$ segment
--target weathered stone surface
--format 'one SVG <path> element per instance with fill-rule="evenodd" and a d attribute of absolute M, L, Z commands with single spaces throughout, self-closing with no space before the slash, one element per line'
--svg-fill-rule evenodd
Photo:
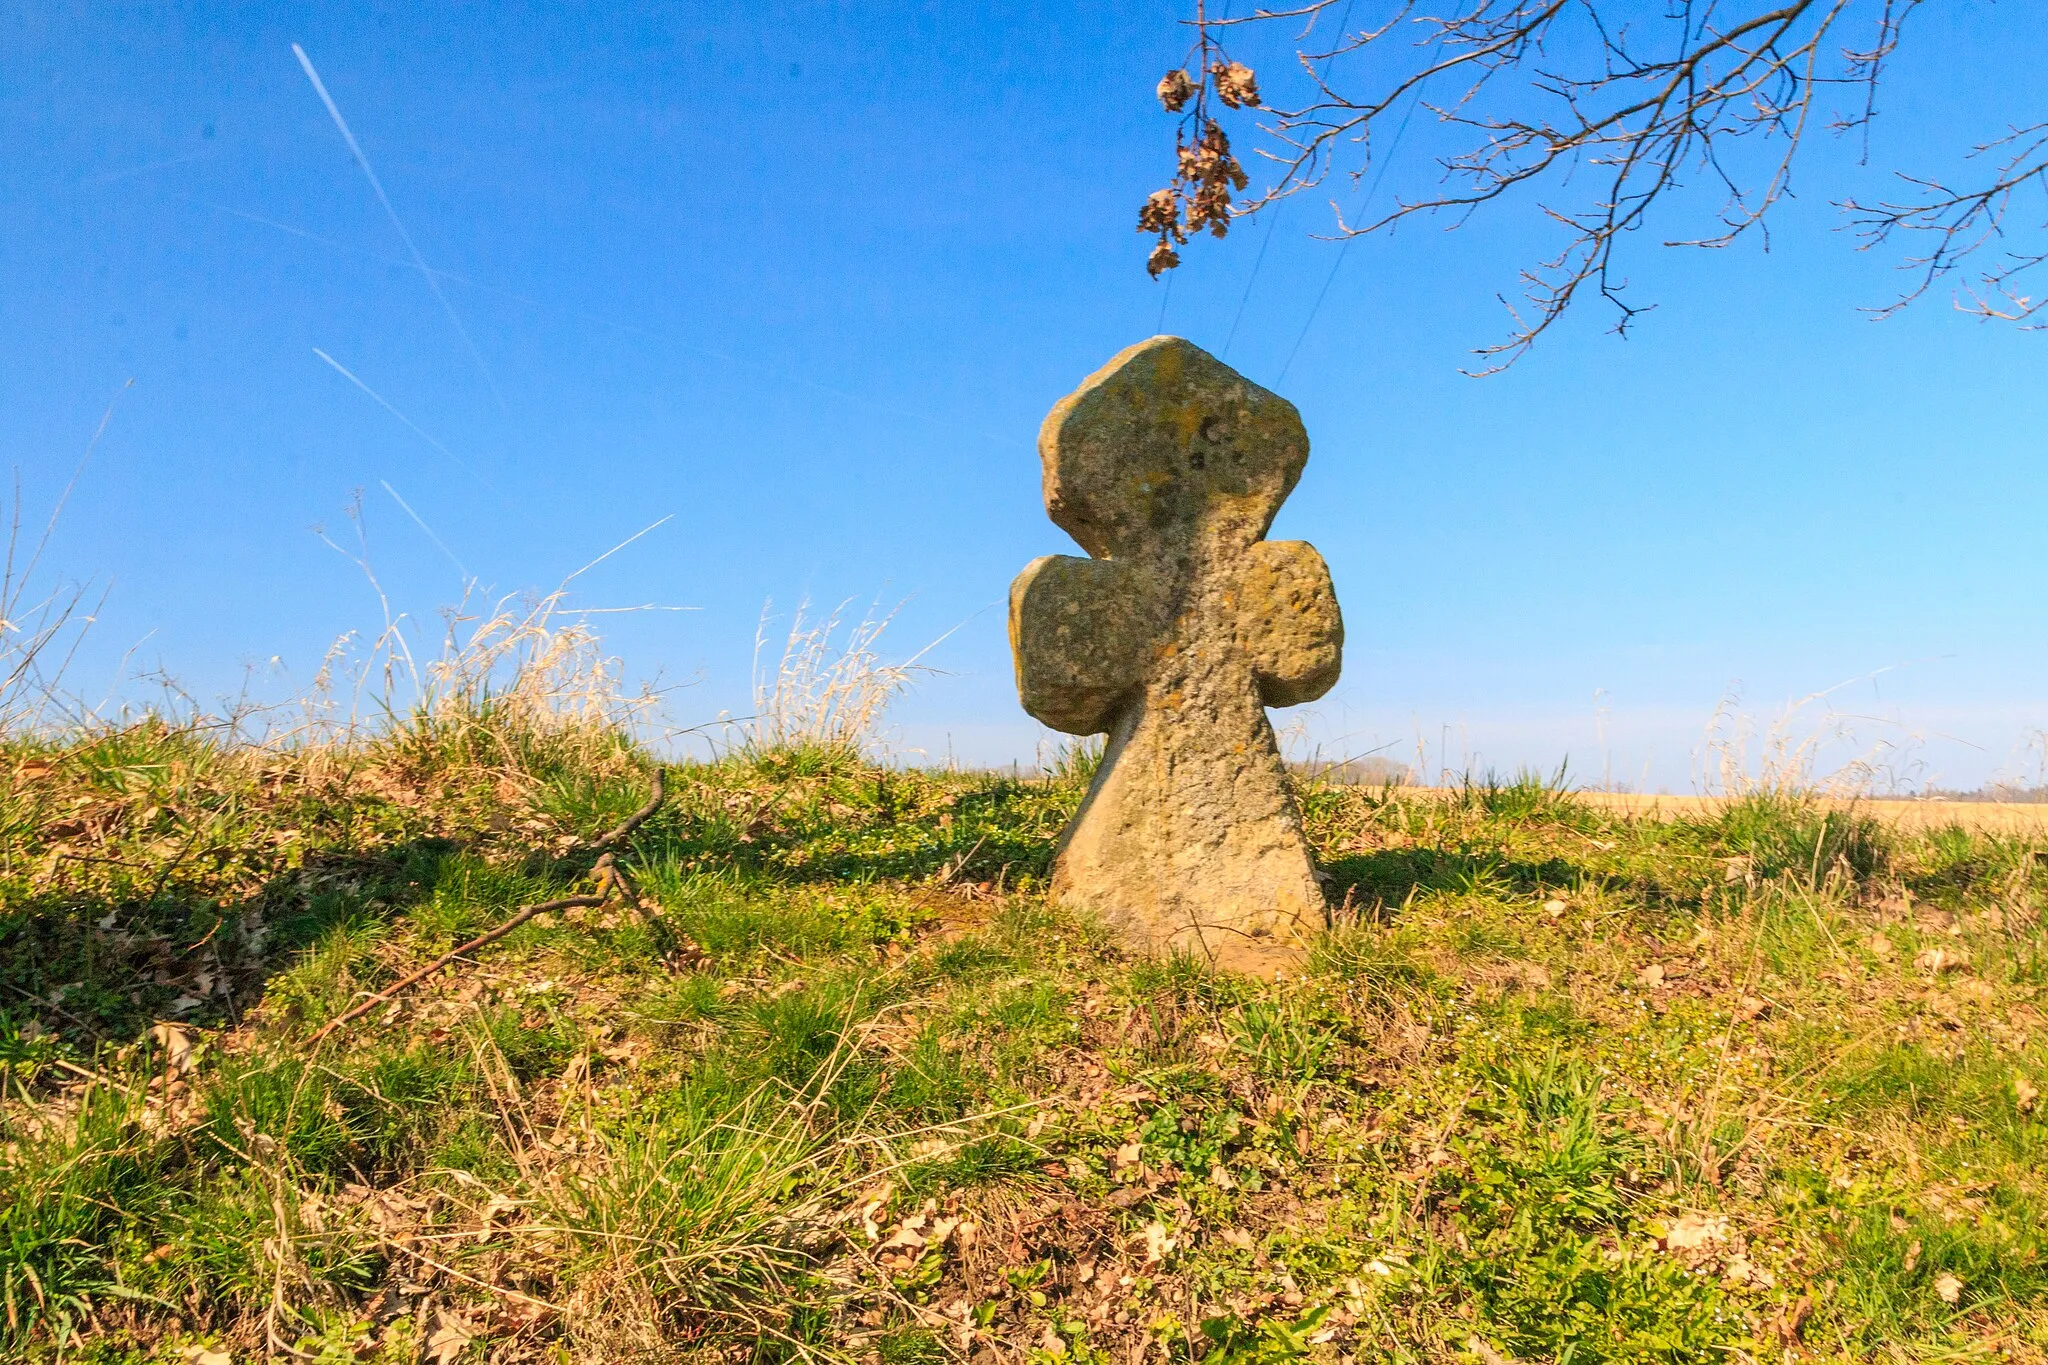
<path fill-rule="evenodd" d="M 1327 569 L 1313 546 L 1262 539 L 1307 461 L 1308 440 L 1295 408 L 1182 339 L 1158 336 L 1120 353 L 1051 411 L 1039 435 L 1047 511 L 1092 557 L 1047 556 L 1031 563 L 1012 585 L 1010 630 L 1024 709 L 1056 730 L 1109 736 L 1099 772 L 1060 846 L 1054 884 L 1065 897 L 1099 911 L 1143 946 L 1194 950 L 1227 967 L 1269 972 L 1291 962 L 1328 913 L 1265 707 L 1296 705 L 1327 693 L 1340 673 L 1342 625 Z"/>

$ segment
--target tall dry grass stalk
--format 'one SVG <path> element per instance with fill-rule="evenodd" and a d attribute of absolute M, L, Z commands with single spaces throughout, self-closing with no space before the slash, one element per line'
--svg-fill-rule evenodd
<path fill-rule="evenodd" d="M 863 754 L 876 742 L 882 718 L 891 702 L 919 673 L 932 671 L 918 662 L 940 641 L 935 640 L 907 660 L 893 663 L 883 658 L 879 643 L 901 606 L 878 615 L 878 604 L 872 604 L 856 623 L 848 618 L 853 599 L 843 601 L 823 618 L 812 617 L 807 599 L 798 602 L 772 674 L 765 668 L 772 604 L 765 607 L 757 630 L 753 670 L 754 713 L 744 725 L 742 748 L 758 753 L 818 750 Z"/>
<path fill-rule="evenodd" d="M 44 582 L 38 571 L 48 531 L 31 547 L 22 538 L 20 485 L 17 480 L 4 560 L 0 568 L 0 734 L 42 729 L 54 718 L 59 724 L 77 720 L 77 708 L 67 704 L 60 694 L 61 682 L 92 620 L 92 612 L 86 609 L 87 589 L 83 586 Z"/>
<path fill-rule="evenodd" d="M 554 751 L 575 750 L 590 758 L 615 747 L 618 737 L 642 737 L 653 723 L 660 697 L 652 688 L 627 692 L 621 661 L 605 652 L 601 638 L 586 616 L 567 607 L 565 587 L 543 595 L 513 594 L 482 602 L 472 597 L 445 612 L 440 653 L 422 661 L 404 618 L 395 618 L 359 652 L 355 635 L 345 635 L 332 647 L 303 704 L 304 719 L 290 737 L 326 746 L 405 734 L 478 757 L 513 734 Z"/>
<path fill-rule="evenodd" d="M 431 646 L 415 617 L 395 611 L 371 563 L 359 502 L 347 511 L 357 530 L 357 550 L 326 542 L 357 565 L 376 596 L 384 622 L 375 637 L 347 632 L 332 644 L 310 688 L 289 710 L 290 722 L 262 732 L 265 741 L 340 750 L 371 741 L 421 748 L 457 764 L 522 767 L 533 757 L 612 767 L 634 741 L 648 739 L 657 722 L 661 694 L 650 685 L 629 693 L 621 660 L 607 653 L 588 611 L 569 606 L 570 586 L 582 573 L 648 532 L 644 530 L 568 576 L 550 592 L 486 596 L 470 578 L 459 603 L 442 611 L 438 644 Z"/>
<path fill-rule="evenodd" d="M 98 608 L 86 609 L 89 586 L 50 580 L 44 570 L 44 557 L 72 493 L 110 423 L 118 396 L 109 404 L 33 543 L 26 538 L 24 524 L 25 505 L 19 471 L 15 473 L 4 556 L 0 561 L 0 734 L 42 729 L 49 724 L 76 725 L 86 718 L 81 708 L 61 695 L 60 687 Z"/>
<path fill-rule="evenodd" d="M 1807 695 L 1787 704 L 1768 725 L 1759 730 L 1756 716 L 1741 709 L 1740 696 L 1731 691 L 1715 706 L 1694 752 L 1694 785 L 1702 794 L 1731 797 L 1755 796 L 1851 800 L 1906 790 L 1919 777 L 1918 737 L 1893 720 L 1836 712 L 1828 701 L 1834 694 L 1876 675 L 1867 675 Z M 1893 733 L 1869 737 L 1872 728 Z"/>

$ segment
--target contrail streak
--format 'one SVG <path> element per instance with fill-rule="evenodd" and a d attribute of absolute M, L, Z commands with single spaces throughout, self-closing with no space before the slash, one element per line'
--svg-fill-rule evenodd
<path fill-rule="evenodd" d="M 493 487 L 482 474 L 413 421 L 322 349 L 315 347 L 313 353 L 391 414 L 407 428 L 462 469 L 487 487 Z"/>
<path fill-rule="evenodd" d="M 387 481 L 379 479 L 380 485 L 387 493 L 456 567 L 466 583 L 474 578 L 456 555 L 393 487 Z"/>
<path fill-rule="evenodd" d="M 406 247 L 416 268 L 428 285 L 478 367 L 502 410 L 505 404 L 491 371 L 441 287 L 437 274 L 429 266 L 396 212 L 372 167 L 308 56 L 299 44 L 293 42 L 292 50 L 356 162 L 368 180 L 381 206 Z"/>
<path fill-rule="evenodd" d="M 933 414 L 883 402 L 812 380 L 794 364 L 780 365 L 749 362 L 731 353 L 684 340 L 665 331 L 567 307 L 448 271 L 432 268 L 431 277 L 632 336 L 672 346 L 698 356 L 753 373 L 812 389 L 872 411 L 924 422 L 943 430 L 969 435 L 1006 447 L 1017 444 L 1014 437 L 966 426 Z M 333 249 L 406 268 L 408 262 L 369 249 L 329 239 L 293 225 L 208 200 L 183 196 L 186 202 L 220 212 Z"/>

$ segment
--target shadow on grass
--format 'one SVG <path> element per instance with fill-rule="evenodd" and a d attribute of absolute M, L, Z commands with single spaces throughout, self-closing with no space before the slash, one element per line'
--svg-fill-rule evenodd
<path fill-rule="evenodd" d="M 1336 858 L 1322 865 L 1331 879 L 1330 890 L 1337 903 L 1348 901 L 1356 907 L 1386 909 L 1403 905 L 1412 895 L 1427 891 L 1504 896 L 1526 895 L 1579 885 L 1596 875 L 1587 868 L 1565 859 L 1517 860 L 1494 855 L 1423 848 L 1380 849 Z"/>
<path fill-rule="evenodd" d="M 465 857 L 455 840 L 420 837 L 368 853 L 325 853 L 309 857 L 301 867 L 272 876 L 251 894 L 223 899 L 163 885 L 142 896 L 54 887 L 10 904 L 0 915 L 0 1036 L 12 1036 L 35 1018 L 55 1024 L 58 1033 L 82 1051 L 135 1041 L 155 1022 L 168 1019 L 209 1027 L 234 1023 L 263 998 L 270 980 L 336 934 L 366 936 L 427 904 Z"/>
<path fill-rule="evenodd" d="M 953 790 L 942 805 L 911 799 L 910 792 L 931 782 L 926 776 L 875 771 L 828 787 L 812 805 L 768 818 L 751 810 L 698 812 L 670 821 L 648 842 L 658 854 L 681 862 L 720 863 L 788 885 L 816 883 L 923 882 L 939 877 L 967 883 L 1000 881 L 1011 886 L 1039 883 L 1048 875 L 1058 837 L 1080 796 L 1080 787 L 1000 778 Z"/>

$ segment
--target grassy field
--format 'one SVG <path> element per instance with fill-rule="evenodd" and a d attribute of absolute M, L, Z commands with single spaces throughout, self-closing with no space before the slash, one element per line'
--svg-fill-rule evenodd
<path fill-rule="evenodd" d="M 2047 834 L 1899 828 L 1783 793 L 1665 819 L 1598 807 L 1529 779 L 1433 793 L 1309 785 L 1302 796 L 1336 920 L 1298 977 L 1271 984 L 1219 975 L 1195 960 L 1137 960 L 1042 893 L 1054 839 L 1084 790 L 1088 764 L 1032 780 L 876 768 L 847 747 L 786 742 L 668 771 L 661 804 L 605 857 L 598 840 L 647 803 L 655 773 L 646 754 L 599 726 L 539 724 L 486 702 L 420 717 L 372 741 L 243 747 L 163 723 L 0 745 L 0 1357 L 33 1361 L 995 1360 L 1464 1361 L 2048 1360 Z M 529 905 L 574 896 L 344 1024 L 342 1014 Z"/>

